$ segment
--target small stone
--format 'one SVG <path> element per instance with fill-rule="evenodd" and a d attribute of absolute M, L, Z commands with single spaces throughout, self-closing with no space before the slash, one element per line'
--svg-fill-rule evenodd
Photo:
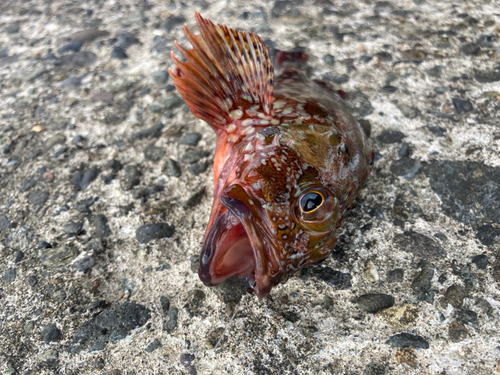
<path fill-rule="evenodd" d="M 406 136 L 406 135 L 399 131 L 395 130 L 384 130 L 376 137 L 377 141 L 381 143 L 382 144 L 389 144 L 398 143 L 402 141 Z"/>
<path fill-rule="evenodd" d="M 410 148 L 409 143 L 405 142 L 404 141 L 401 145 L 400 149 L 398 151 L 398 155 L 402 158 L 406 158 L 410 156 Z"/>
<path fill-rule="evenodd" d="M 180 145 L 197 146 L 202 137 L 203 136 L 199 133 L 189 133 L 184 135 L 179 139 L 179 143 Z"/>
<path fill-rule="evenodd" d="M 46 266 L 51 267 L 56 267 L 61 265 L 65 265 L 69 263 L 78 255 L 75 249 L 66 244 L 56 248 L 46 249 L 40 249 L 39 252 L 40 262 Z"/>
<path fill-rule="evenodd" d="M 110 159 L 105 165 L 105 169 L 112 170 L 113 172 L 117 172 L 121 170 L 123 167 L 123 166 L 119 161 L 115 159 Z"/>
<path fill-rule="evenodd" d="M 80 170 L 76 172 L 72 179 L 72 183 L 74 187 L 77 191 L 81 191 L 86 189 L 98 176 L 100 172 L 99 168 L 95 167 L 92 167 L 87 170 Z"/>
<path fill-rule="evenodd" d="M 189 312 L 190 316 L 193 316 L 200 312 L 200 310 L 206 297 L 205 293 L 201 290 L 198 289 L 188 290 L 186 297 L 186 302 L 184 306 L 185 309 Z"/>
<path fill-rule="evenodd" d="M 163 346 L 160 340 L 159 339 L 155 339 L 149 343 L 144 350 L 148 353 L 150 353 L 159 348 Z"/>
<path fill-rule="evenodd" d="M 115 96 L 115 94 L 111 92 L 105 91 L 100 91 L 98 92 L 92 96 L 91 100 L 94 102 L 101 102 L 108 103 L 112 102 Z"/>
<path fill-rule="evenodd" d="M 19 263 L 24 257 L 24 253 L 21 251 L 17 251 L 15 252 L 14 261 L 15 263 Z"/>
<path fill-rule="evenodd" d="M 366 366 L 363 372 L 363 375 L 385 375 L 386 371 L 384 364 L 383 364 L 379 362 L 371 362 L 366 365 Z"/>
<path fill-rule="evenodd" d="M 166 322 L 164 326 L 164 330 L 165 330 L 169 333 L 173 332 L 176 328 L 177 327 L 178 315 L 178 309 L 174 307 L 167 314 L 169 319 Z"/>
<path fill-rule="evenodd" d="M 494 34 L 483 34 L 477 39 L 476 44 L 480 47 L 489 48 L 493 47 L 495 40 L 495 38 Z"/>
<path fill-rule="evenodd" d="M 76 88 L 80 86 L 82 82 L 82 78 L 80 77 L 70 77 L 61 82 L 61 87 L 65 87 Z"/>
<path fill-rule="evenodd" d="M 44 143 L 43 147 L 43 151 L 45 152 L 53 148 L 53 146 L 61 144 L 64 144 L 66 141 L 66 136 L 65 136 L 62 134 L 57 134 L 47 139 Z"/>
<path fill-rule="evenodd" d="M 175 28 L 176 28 L 185 23 L 186 23 L 186 19 L 184 17 L 180 16 L 171 16 L 160 23 L 160 28 L 170 32 Z"/>
<path fill-rule="evenodd" d="M 144 149 L 144 156 L 146 160 L 154 161 L 158 161 L 162 159 L 166 153 L 166 149 L 165 149 L 161 147 L 156 147 L 151 145 Z"/>
<path fill-rule="evenodd" d="M 448 327 L 448 334 L 450 341 L 457 343 L 464 340 L 468 338 L 469 334 L 467 328 L 463 325 L 457 322 L 452 322 Z"/>
<path fill-rule="evenodd" d="M 89 51 L 81 51 L 70 54 L 62 55 L 59 60 L 61 65 L 65 65 L 77 67 L 84 67 L 89 66 L 93 64 L 97 61 L 97 55 Z"/>
<path fill-rule="evenodd" d="M 85 246 L 86 251 L 90 251 L 95 255 L 102 254 L 105 250 L 105 246 L 104 248 L 103 241 L 99 238 L 92 238 Z"/>
<path fill-rule="evenodd" d="M 464 298 L 468 295 L 467 294 L 464 288 L 458 285 L 452 285 L 446 290 L 443 300 L 442 298 L 441 304 L 443 308 L 447 308 L 447 305 L 450 304 L 456 308 L 458 308 L 462 307 Z"/>
<path fill-rule="evenodd" d="M 468 100 L 464 100 L 457 98 L 452 98 L 453 105 L 457 114 L 465 113 L 468 112 L 472 111 L 473 107 L 471 102 Z"/>
<path fill-rule="evenodd" d="M 97 214 L 99 215 L 94 215 L 91 219 L 91 223 L 94 227 L 95 229 L 94 236 L 100 239 L 110 236 L 112 233 L 109 227 L 108 221 L 107 217 L 103 214 Z"/>
<path fill-rule="evenodd" d="M 124 190 L 129 190 L 136 186 L 140 184 L 140 180 L 141 174 L 140 170 L 135 166 L 131 165 L 127 165 L 124 170 L 124 174 L 123 185 Z"/>
<path fill-rule="evenodd" d="M 399 348 L 429 349 L 429 345 L 427 341 L 423 337 L 409 333 L 400 333 L 390 337 L 385 343 L 387 345 Z"/>
<path fill-rule="evenodd" d="M 170 158 L 166 159 L 166 160 L 162 170 L 165 174 L 166 176 L 177 177 L 181 176 L 182 173 L 180 164 L 175 160 Z"/>
<path fill-rule="evenodd" d="M 333 66 L 335 62 L 335 60 L 334 56 L 330 54 L 327 54 L 323 56 L 323 60 L 325 63 L 326 64 L 330 66 Z"/>
<path fill-rule="evenodd" d="M 26 280 L 27 283 L 30 287 L 34 287 L 38 282 L 37 278 L 33 276 L 29 276 Z"/>
<path fill-rule="evenodd" d="M 444 68 L 444 67 L 440 65 L 433 66 L 435 67 L 426 70 L 426 74 L 431 77 L 436 78 L 440 78 L 442 75 Z"/>
<path fill-rule="evenodd" d="M 28 199 L 29 202 L 38 206 L 41 207 L 45 204 L 48 199 L 50 193 L 46 191 L 36 190 L 29 194 Z"/>
<path fill-rule="evenodd" d="M 5 282 L 10 283 L 14 282 L 15 281 L 17 272 L 16 269 L 7 269 L 5 272 L 4 276 L 3 278 Z"/>
<path fill-rule="evenodd" d="M 352 288 L 351 279 L 351 275 L 348 273 L 343 273 L 339 271 L 334 270 L 330 267 L 325 267 L 323 268 L 313 268 L 312 271 L 314 276 L 324 281 L 333 288 L 337 290 L 343 290 Z"/>
<path fill-rule="evenodd" d="M 170 303 L 169 299 L 165 296 L 160 296 L 160 302 L 161 308 L 164 313 L 167 313 L 170 307 Z"/>
<path fill-rule="evenodd" d="M 370 210 L 368 213 L 370 216 L 380 220 L 383 219 L 384 219 L 384 213 L 382 208 L 380 207 L 375 207 L 371 209 Z"/>
<path fill-rule="evenodd" d="M 172 237 L 175 232 L 175 227 L 170 225 L 166 223 L 156 223 L 154 224 L 144 225 L 136 229 L 136 238 L 140 244 L 145 244 L 155 239 L 159 239 Z"/>
<path fill-rule="evenodd" d="M 377 53 L 373 56 L 376 58 L 380 61 L 383 62 L 388 62 L 393 60 L 391 59 L 393 59 L 391 54 L 385 51 L 384 51 Z"/>
<path fill-rule="evenodd" d="M 37 180 L 35 179 L 28 179 L 24 181 L 23 182 L 21 186 L 21 190 L 23 191 L 27 191 L 34 187 L 37 183 Z"/>
<path fill-rule="evenodd" d="M 56 51 L 60 54 L 61 54 L 65 52 L 78 52 L 82 48 L 83 44 L 82 42 L 74 41 L 67 43 L 61 47 Z"/>
<path fill-rule="evenodd" d="M 400 247 L 402 251 L 412 253 L 416 256 L 425 259 L 432 258 L 437 259 L 445 255 L 443 248 L 433 239 L 422 234 L 412 231 L 406 231 L 402 234 L 396 234 L 393 241 L 395 245 Z"/>
<path fill-rule="evenodd" d="M 431 287 L 431 281 L 434 275 L 434 270 L 429 263 L 422 261 L 419 265 L 421 270 L 415 277 L 412 282 L 411 287 L 414 291 L 418 292 L 422 290 L 429 290 Z"/>
<path fill-rule="evenodd" d="M 71 41 L 76 42 L 86 43 L 91 42 L 99 38 L 109 36 L 109 32 L 105 30 L 100 30 L 96 28 L 90 28 L 84 30 L 73 33 L 70 37 Z"/>
<path fill-rule="evenodd" d="M 474 256 L 471 260 L 473 264 L 475 264 L 478 269 L 486 269 L 487 266 L 489 262 L 488 256 L 485 254 L 481 254 Z"/>
<path fill-rule="evenodd" d="M 184 154 L 181 159 L 181 163 L 186 164 L 194 164 L 198 162 L 203 158 L 209 155 L 209 152 L 202 150 L 197 150 L 193 151 L 189 151 Z"/>
<path fill-rule="evenodd" d="M 337 75 L 325 74 L 322 76 L 322 80 L 327 82 L 331 82 L 337 85 L 339 85 L 345 83 L 349 81 L 349 77 L 346 75 L 340 75 L 342 76 Z"/>
<path fill-rule="evenodd" d="M 47 344 L 51 342 L 60 341 L 62 337 L 62 333 L 61 332 L 57 327 L 55 323 L 53 323 L 45 326 L 42 330 L 40 334 L 41 335 L 41 339 Z"/>
<path fill-rule="evenodd" d="M 460 323 L 472 325 L 477 325 L 478 323 L 478 315 L 474 311 L 466 309 L 457 309 L 455 312 L 455 316 L 456 318 Z"/>
<path fill-rule="evenodd" d="M 421 169 L 421 164 L 420 160 L 415 159 L 411 158 L 404 158 L 392 161 L 390 168 L 391 173 L 404 178 L 409 181 L 416 177 L 416 175 L 420 173 Z"/>
<path fill-rule="evenodd" d="M 20 30 L 20 23 L 18 22 L 14 22 L 12 23 L 4 29 L 6 33 L 10 34 L 14 34 L 19 32 Z"/>
<path fill-rule="evenodd" d="M 112 48 L 111 56 L 112 58 L 121 59 L 127 59 L 128 57 L 128 56 L 125 51 L 125 49 L 121 46 L 116 46 Z"/>
<path fill-rule="evenodd" d="M 155 84 L 159 86 L 165 85 L 167 83 L 169 75 L 167 71 L 163 70 L 158 70 L 152 74 L 151 78 L 154 84 Z"/>
<path fill-rule="evenodd" d="M 420 112 L 417 108 L 404 104 L 398 104 L 397 108 L 401 111 L 404 116 L 411 119 L 416 118 L 420 113 Z"/>
<path fill-rule="evenodd" d="M 158 138 L 161 136 L 164 125 L 161 123 L 159 123 L 149 128 L 132 134 L 130 138 L 131 138 L 131 140 L 141 139 L 152 138 Z"/>
<path fill-rule="evenodd" d="M 490 315 L 494 312 L 492 305 L 485 299 L 483 298 L 477 298 L 475 302 L 475 305 L 485 313 L 485 314 Z"/>
<path fill-rule="evenodd" d="M 72 342 L 68 350 L 71 353 L 75 354 L 84 349 L 91 351 L 103 350 L 106 346 L 108 342 L 115 343 L 127 337 L 131 331 L 146 324 L 151 317 L 151 313 L 149 309 L 139 304 L 127 302 L 124 302 L 103 311 L 95 317 L 89 320 L 82 325 L 75 334 Z"/>
<path fill-rule="evenodd" d="M 478 82 L 483 83 L 487 83 L 500 81 L 500 70 L 495 70 L 491 71 L 475 71 L 475 78 Z"/>
<path fill-rule="evenodd" d="M 491 246 L 495 244 L 497 238 L 500 239 L 500 228 L 498 228 L 492 225 L 488 224 L 484 225 L 482 225 L 477 228 L 476 238 L 484 245 L 487 246 Z"/>
<path fill-rule="evenodd" d="M 4 371 L 3 370 L 2 375 L 16 375 L 17 372 L 15 368 L 13 367 L 9 367 Z"/>
<path fill-rule="evenodd" d="M 91 213 L 90 207 L 97 201 L 97 198 L 93 197 L 91 197 L 89 198 L 84 200 L 76 203 L 75 205 L 75 209 L 80 212 L 85 213 Z"/>
<path fill-rule="evenodd" d="M 404 280 L 404 270 L 401 268 L 397 268 L 399 269 L 394 269 L 387 272 L 387 274 L 386 279 L 388 283 L 392 283 L 401 282 Z"/>
<path fill-rule="evenodd" d="M 389 295 L 385 294 L 370 293 L 368 294 L 362 295 L 354 299 L 354 301 L 360 309 L 369 313 L 375 313 L 383 309 L 393 306 L 395 301 L 393 297 Z"/>
<path fill-rule="evenodd" d="M 200 162 L 202 163 L 197 163 L 188 167 L 188 171 L 195 176 L 205 172 L 208 168 L 209 164 L 208 162 Z"/>
<path fill-rule="evenodd" d="M 66 224 L 62 227 L 62 230 L 67 234 L 71 236 L 75 236 L 81 233 L 83 229 L 83 223 L 82 221 L 74 222 L 73 221 Z"/>
<path fill-rule="evenodd" d="M 86 256 L 81 258 L 77 258 L 72 264 L 78 271 L 83 272 L 91 268 L 95 265 L 95 261 L 93 257 L 91 256 Z"/>
<path fill-rule="evenodd" d="M 380 90 L 382 92 L 389 93 L 393 93 L 397 91 L 397 87 L 389 85 L 385 85 L 387 86 L 383 86 Z"/>
<path fill-rule="evenodd" d="M 462 53 L 469 56 L 476 55 L 480 52 L 480 47 L 474 43 L 467 43 L 460 48 L 461 53 Z"/>
<path fill-rule="evenodd" d="M 182 365 L 188 367 L 186 366 L 191 366 L 191 365 L 195 358 L 195 355 L 193 354 L 188 353 L 184 353 L 180 355 L 180 359 L 179 360 Z"/>

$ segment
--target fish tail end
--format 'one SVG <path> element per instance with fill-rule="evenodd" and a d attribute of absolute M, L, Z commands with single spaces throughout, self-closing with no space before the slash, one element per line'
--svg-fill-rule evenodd
<path fill-rule="evenodd" d="M 277 52 L 275 59 L 276 70 L 281 70 L 285 67 L 293 67 L 300 68 L 306 65 L 308 60 L 308 56 L 303 48 L 296 48 L 289 52 L 281 51 Z"/>

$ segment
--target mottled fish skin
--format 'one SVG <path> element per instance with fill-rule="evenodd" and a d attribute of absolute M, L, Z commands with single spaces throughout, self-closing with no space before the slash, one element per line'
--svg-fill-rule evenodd
<path fill-rule="evenodd" d="M 200 257 L 199 277 L 208 285 L 215 285 L 232 276 L 246 279 L 258 297 L 263 298 L 268 295 L 272 287 L 284 282 L 299 269 L 326 257 L 335 246 L 337 228 L 369 175 L 373 161 L 373 152 L 357 122 L 342 104 L 342 99 L 332 91 L 308 79 L 300 68 L 308 60 L 304 52 L 293 53 L 279 52 L 276 58 L 277 73 L 274 81 L 274 71 L 266 48 L 258 36 L 211 23 L 196 13 L 201 35 L 194 41 L 205 46 L 188 51 L 196 58 L 183 65 L 175 59 L 177 66 L 171 73 L 177 88 L 190 106 L 194 114 L 208 122 L 218 134 L 214 169 L 214 202 Z M 210 88 L 212 81 L 206 80 L 199 85 L 213 96 L 204 98 L 199 88 L 195 95 L 190 91 L 196 79 L 201 77 L 197 69 L 210 71 L 210 64 L 216 65 L 221 60 L 220 66 L 212 70 L 219 86 Z M 243 76 L 241 85 L 228 90 L 220 86 L 231 86 L 237 75 Z M 227 62 L 216 48 L 227 49 L 231 56 Z M 252 53 L 252 45 L 258 45 L 259 54 Z M 227 43 L 215 43 L 216 38 L 225 38 Z M 217 72 L 226 77 L 216 77 Z M 187 34 L 192 44 L 194 39 Z"/>

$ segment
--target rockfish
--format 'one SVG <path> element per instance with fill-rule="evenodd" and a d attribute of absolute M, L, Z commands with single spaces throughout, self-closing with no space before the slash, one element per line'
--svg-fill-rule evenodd
<path fill-rule="evenodd" d="M 370 172 L 374 156 L 361 127 L 344 106 L 342 98 L 334 91 L 309 79 L 301 69 L 306 64 L 307 56 L 304 52 L 278 52 L 275 59 L 276 74 L 267 48 L 258 35 L 211 22 L 196 12 L 195 16 L 200 30 L 200 35 L 192 35 L 184 25 L 184 31 L 193 48 L 188 50 L 175 43 L 176 47 L 188 61 L 182 63 L 171 53 L 176 66 L 169 71 L 177 89 L 195 116 L 207 122 L 216 133 L 217 139 L 214 163 L 214 201 L 200 257 L 199 277 L 207 285 L 215 285 L 233 276 L 247 280 L 252 291 L 261 299 L 268 295 L 272 287 L 284 282 L 299 269 L 325 258 L 333 248 L 337 239 L 336 230 Z"/>

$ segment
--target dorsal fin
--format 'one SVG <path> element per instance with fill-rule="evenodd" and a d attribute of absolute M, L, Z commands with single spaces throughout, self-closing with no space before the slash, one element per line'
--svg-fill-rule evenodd
<path fill-rule="evenodd" d="M 260 111 L 270 115 L 272 108 L 272 103 L 274 72 L 272 63 L 267 48 L 259 36 L 253 33 L 239 31 L 220 24 L 216 25 L 209 20 L 203 19 L 199 13 L 195 11 L 195 17 L 200 30 L 200 35 L 192 35 L 184 24 L 184 31 L 193 48 L 188 51 L 175 42 L 177 48 L 188 61 L 184 63 L 180 61 L 172 54 L 172 58 L 177 67 L 169 70 L 178 91 L 189 106 L 194 115 L 210 124 L 216 130 L 221 130 L 237 116 L 239 112 L 230 113 L 239 109 L 243 111 L 253 105 L 258 105 Z"/>

